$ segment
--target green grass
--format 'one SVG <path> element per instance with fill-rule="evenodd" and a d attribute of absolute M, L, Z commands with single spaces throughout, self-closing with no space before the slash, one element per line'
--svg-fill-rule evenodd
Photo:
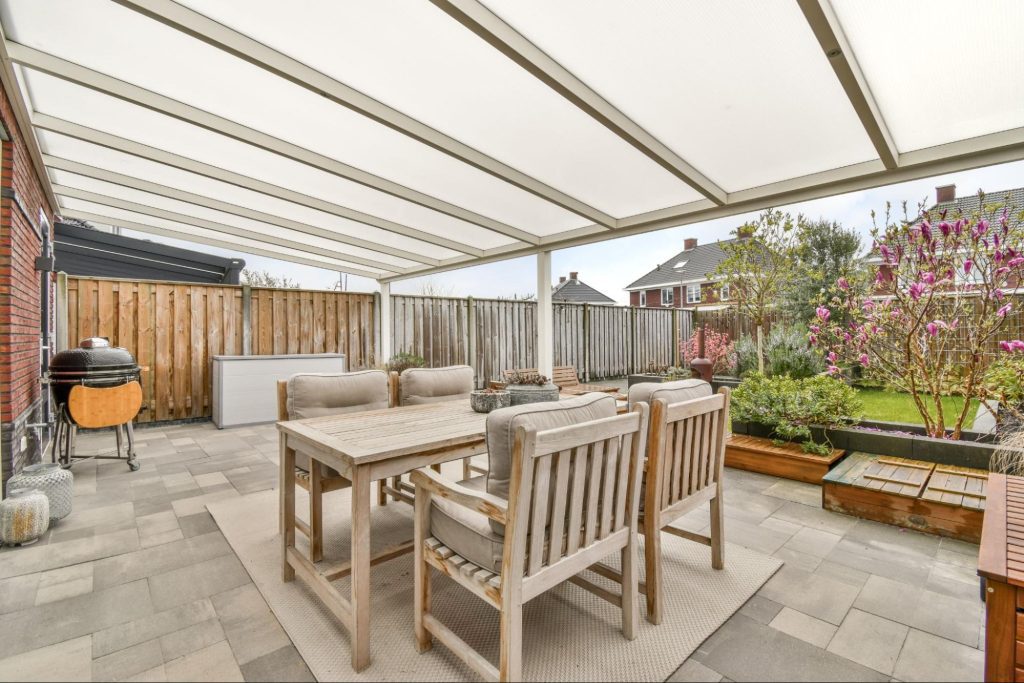
<path fill-rule="evenodd" d="M 856 390 L 863 404 L 863 416 L 866 420 L 898 422 L 922 425 L 923 420 L 910 394 L 882 390 L 861 388 Z M 948 396 L 942 398 L 943 410 L 946 426 L 950 427 L 964 404 L 964 397 Z M 979 402 L 972 398 L 972 405 L 963 426 L 968 430 L 973 424 Z"/>

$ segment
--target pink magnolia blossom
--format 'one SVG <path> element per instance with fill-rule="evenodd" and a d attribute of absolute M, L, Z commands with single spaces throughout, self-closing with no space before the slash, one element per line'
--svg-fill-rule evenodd
<path fill-rule="evenodd" d="M 840 368 L 835 365 L 829 365 L 827 369 L 827 373 L 830 375 L 835 375 L 839 373 L 840 372 Z"/>
<path fill-rule="evenodd" d="M 939 229 L 944 237 L 948 237 L 951 232 L 951 227 L 949 223 L 945 221 L 941 221 L 939 225 Z"/>
<path fill-rule="evenodd" d="M 841 290 L 845 291 L 849 290 L 850 286 L 849 283 L 845 277 L 840 277 L 837 281 L 837 285 Z"/>
<path fill-rule="evenodd" d="M 928 285 L 934 285 L 935 281 L 935 277 L 934 273 L 930 272 L 926 272 L 921 275 L 922 281 Z"/>
<path fill-rule="evenodd" d="M 926 329 L 929 335 L 933 337 L 937 336 L 938 330 L 938 326 L 934 322 L 930 322 L 926 324 Z"/>
<path fill-rule="evenodd" d="M 1024 262 L 1024 257 L 1019 256 L 1011 259 L 1006 265 L 1010 268 L 1015 268 L 1021 266 Z"/>
<path fill-rule="evenodd" d="M 1010 352 L 1011 350 L 1011 346 L 1009 342 L 1007 341 L 1000 341 L 999 344 L 1000 349 L 1005 352 Z"/>
<path fill-rule="evenodd" d="M 875 310 L 875 304 L 872 300 L 867 300 L 862 306 L 863 311 L 869 313 Z"/>
<path fill-rule="evenodd" d="M 965 275 L 969 275 L 972 269 L 973 263 L 971 259 L 966 259 L 963 264 L 963 270 Z"/>
<path fill-rule="evenodd" d="M 1024 341 L 1018 340 L 1014 340 L 1010 342 L 1010 346 L 1012 351 L 1024 351 Z"/>
<path fill-rule="evenodd" d="M 830 351 L 827 355 L 827 357 L 831 364 L 835 364 L 836 363 L 838 358 L 837 355 L 834 351 Z"/>
<path fill-rule="evenodd" d="M 910 285 L 909 290 L 909 296 L 915 301 L 919 300 L 923 294 L 925 290 L 925 285 L 920 282 L 915 282 Z"/>
<path fill-rule="evenodd" d="M 1012 303 L 1007 303 L 998 309 L 996 315 L 1000 318 L 1004 318 L 1012 309 Z"/>
<path fill-rule="evenodd" d="M 861 353 L 858 359 L 860 364 L 866 368 L 869 364 L 869 358 L 867 353 Z"/>
<path fill-rule="evenodd" d="M 818 306 L 816 310 L 816 314 L 818 318 L 823 322 L 828 322 L 831 315 L 829 309 L 822 306 Z"/>

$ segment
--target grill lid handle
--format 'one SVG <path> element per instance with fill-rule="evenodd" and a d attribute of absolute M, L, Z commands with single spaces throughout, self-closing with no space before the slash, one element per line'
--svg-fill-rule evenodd
<path fill-rule="evenodd" d="M 102 337 L 91 337 L 81 340 L 79 346 L 84 349 L 101 348 L 110 347 L 109 339 Z"/>

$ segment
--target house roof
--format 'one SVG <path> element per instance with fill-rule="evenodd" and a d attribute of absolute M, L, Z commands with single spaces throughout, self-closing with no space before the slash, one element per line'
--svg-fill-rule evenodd
<path fill-rule="evenodd" d="M 624 290 L 631 291 L 663 286 L 676 285 L 685 282 L 709 280 L 709 276 L 726 256 L 724 245 L 736 241 L 732 239 L 705 244 L 700 244 L 689 250 L 683 250 L 630 284 Z"/>
<path fill-rule="evenodd" d="M 54 227 L 54 251 L 57 270 L 76 276 L 93 277 L 108 277 L 205 283 L 239 284 L 239 273 L 246 263 L 240 258 L 227 258 L 136 238 L 104 232 L 89 226 L 57 222 Z"/>
<path fill-rule="evenodd" d="M 577 303 L 614 304 L 615 300 L 581 281 L 577 278 L 568 278 L 565 282 L 560 282 L 554 289 L 552 296 L 553 301 Z"/>

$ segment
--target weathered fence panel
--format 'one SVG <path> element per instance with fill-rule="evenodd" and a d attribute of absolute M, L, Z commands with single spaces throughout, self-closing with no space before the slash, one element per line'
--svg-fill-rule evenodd
<path fill-rule="evenodd" d="M 212 357 L 216 355 L 242 355 L 244 335 L 251 334 L 252 354 L 345 352 L 350 369 L 370 367 L 376 363 L 374 347 L 375 317 L 373 294 L 251 288 L 250 321 L 243 316 L 243 293 L 247 287 L 68 277 L 67 282 L 67 330 L 70 344 L 91 336 L 108 337 L 113 344 L 129 349 L 142 367 L 143 407 L 138 422 L 146 422 L 208 417 L 211 413 Z"/>

